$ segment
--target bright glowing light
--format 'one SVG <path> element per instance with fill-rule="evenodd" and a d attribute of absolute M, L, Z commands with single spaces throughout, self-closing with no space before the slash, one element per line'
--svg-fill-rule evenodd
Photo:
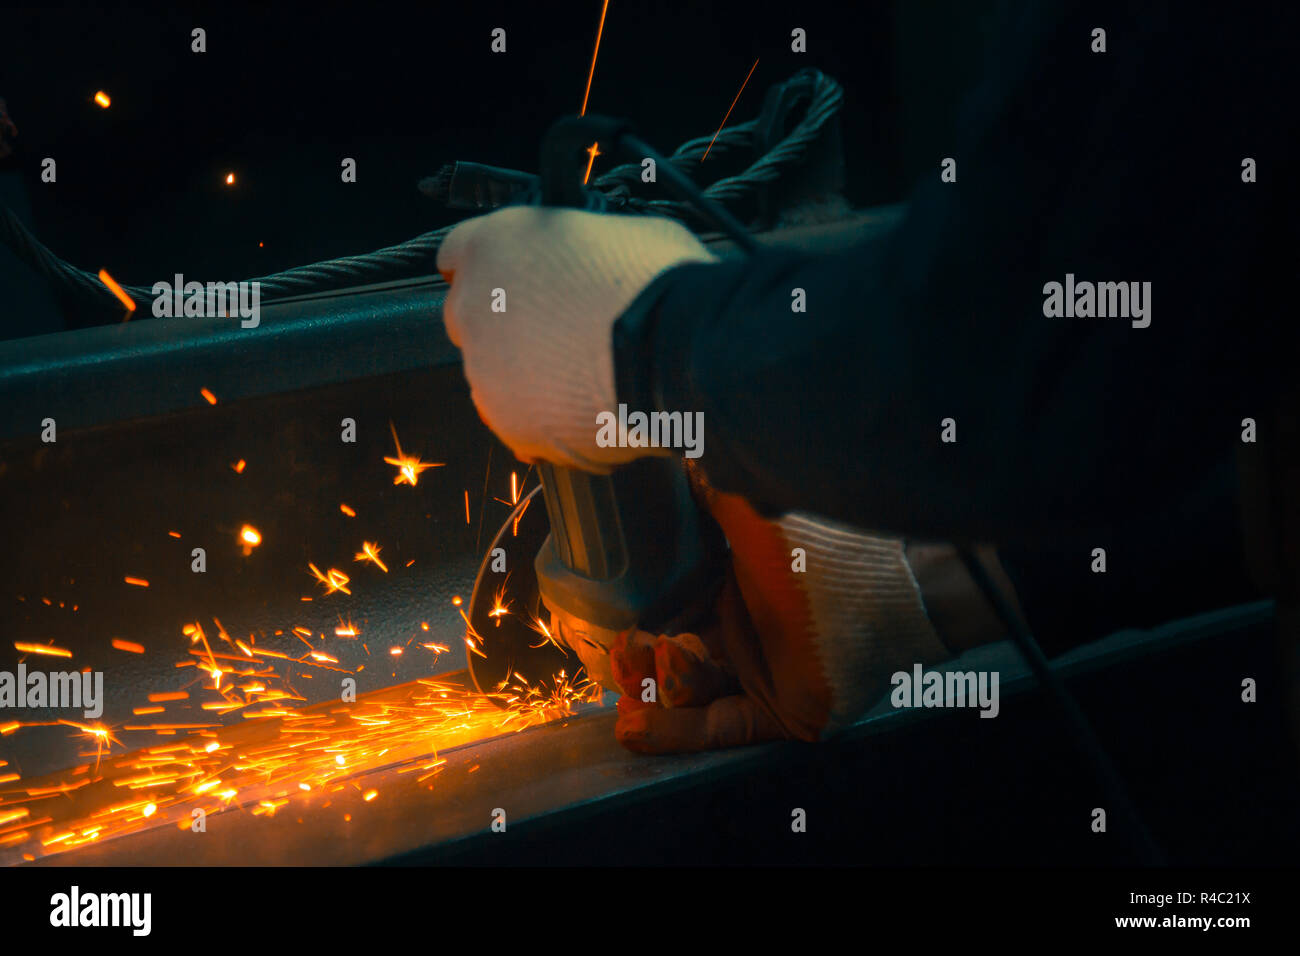
<path fill-rule="evenodd" d="M 362 551 L 355 554 L 354 561 L 360 562 L 365 560 L 373 563 L 387 574 L 388 568 L 378 556 L 381 549 L 376 542 L 363 542 Z"/>
<path fill-rule="evenodd" d="M 402 451 L 395 428 L 390 421 L 390 427 L 393 437 L 396 450 L 396 458 L 384 457 L 385 462 L 398 468 L 398 473 L 394 480 L 394 484 L 408 483 L 413 487 L 417 484 L 419 475 L 425 470 L 437 467 L 441 467 L 446 463 L 422 463 L 418 457 L 405 455 Z"/>
<path fill-rule="evenodd" d="M 136 304 L 119 284 L 108 274 L 106 270 L 101 269 L 97 275 L 100 279 L 118 299 L 125 307 L 129 311 L 134 311 L 136 308 Z"/>

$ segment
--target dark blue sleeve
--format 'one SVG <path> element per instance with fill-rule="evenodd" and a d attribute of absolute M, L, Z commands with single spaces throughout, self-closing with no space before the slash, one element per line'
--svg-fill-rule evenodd
<path fill-rule="evenodd" d="M 683 265 L 664 274 L 641 296 L 616 329 L 616 364 L 622 401 L 705 414 L 703 470 L 713 486 L 745 496 L 770 512 L 806 509 L 871 529 L 912 536 L 1028 545 L 1101 529 L 1177 526 L 1240 443 L 1241 420 L 1263 407 L 1295 322 L 1278 311 L 1294 278 L 1295 222 L 1293 72 L 1287 38 L 1295 35 L 1292 8 L 1143 4 L 1026 5 L 997 27 L 984 82 L 970 97 L 950 151 L 957 182 L 941 182 L 939 154 L 913 194 L 904 221 L 885 239 L 827 256 L 770 250 L 749 261 Z M 1045 316 L 1045 285 L 1084 282 L 1151 283 L 1146 318 Z M 1096 27 L 1106 29 L 1106 53 L 1091 52 Z M 1243 183 L 1243 159 L 1256 161 L 1257 182 Z M 794 289 L 804 290 L 807 312 L 792 312 Z M 941 441 L 945 418 L 954 423 L 956 442 Z"/>

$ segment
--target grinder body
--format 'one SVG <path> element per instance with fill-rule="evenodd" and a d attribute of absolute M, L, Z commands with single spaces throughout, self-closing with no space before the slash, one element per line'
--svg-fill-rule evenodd
<path fill-rule="evenodd" d="M 727 549 L 716 523 L 696 505 L 684 467 L 677 456 L 642 457 L 604 476 L 544 463 L 538 467 L 548 529 L 542 529 L 524 501 L 493 542 L 507 551 L 511 568 L 528 559 L 532 566 L 513 576 L 511 599 L 526 613 L 544 622 L 550 612 L 554 640 L 577 652 L 591 679 L 614 691 L 607 655 L 614 635 L 634 626 L 654 631 L 682 621 L 682 615 L 718 577 Z M 485 558 L 471 601 L 471 624 L 481 639 L 479 652 L 470 656 L 470 670 L 480 691 L 492 692 L 501 676 L 522 675 L 531 683 L 549 684 L 562 665 L 553 645 L 529 643 L 538 635 L 516 620 L 485 614 L 506 581 Z M 567 117 L 554 124 L 543 141 L 539 181 L 522 196 L 520 202 L 601 211 L 607 208 L 604 195 L 581 184 L 585 148 L 598 141 L 612 154 L 629 128 L 625 122 L 601 117 Z M 571 677 L 579 665 L 570 660 L 564 666 Z"/>
<path fill-rule="evenodd" d="M 694 502 L 684 470 L 676 457 L 645 457 L 620 468 L 606 477 L 547 464 L 538 467 L 551 531 L 536 558 L 535 568 L 541 596 L 548 608 L 603 630 L 618 631 L 637 626 L 656 629 L 672 617 L 692 591 L 704 583 L 719 547 L 717 541 L 706 538 L 706 525 Z M 551 127 L 543 142 L 540 169 L 540 203 L 599 211 L 604 207 L 604 194 L 584 188 L 580 177 L 581 157 L 592 143 L 605 142 L 607 152 L 614 152 L 630 129 L 624 121 L 595 116 L 563 118 Z"/>

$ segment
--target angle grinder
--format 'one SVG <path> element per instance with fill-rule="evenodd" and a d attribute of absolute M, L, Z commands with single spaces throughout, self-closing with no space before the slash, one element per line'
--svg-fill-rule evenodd
<path fill-rule="evenodd" d="M 687 628 L 704 612 L 724 567 L 727 544 L 718 526 L 696 505 L 682 461 L 675 456 L 641 458 L 602 476 L 548 464 L 539 465 L 540 485 L 520 500 L 491 543 L 480 568 L 467 611 L 474 647 L 469 656 L 471 676 L 480 692 L 492 694 L 520 678 L 531 687 L 553 686 L 561 671 L 572 682 L 580 668 L 605 690 L 615 690 L 608 654 L 616 635 L 632 627 L 664 633 Z M 606 153 L 653 159 L 665 184 L 752 253 L 756 246 L 746 230 L 657 152 L 633 135 L 626 121 L 590 115 L 564 117 L 552 126 L 543 141 L 539 178 L 515 201 L 600 212 L 609 210 L 607 196 L 583 185 L 582 172 L 592 144 L 599 143 Z"/>

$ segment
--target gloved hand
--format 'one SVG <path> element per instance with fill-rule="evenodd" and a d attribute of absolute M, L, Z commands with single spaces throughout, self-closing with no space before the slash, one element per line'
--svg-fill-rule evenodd
<path fill-rule="evenodd" d="M 614 323 L 652 279 L 674 265 L 714 258 L 684 226 L 663 218 L 606 215 L 566 209 L 514 206 L 462 223 L 445 238 L 438 254 L 438 268 L 452 287 L 442 309 L 449 338 L 461 349 L 472 397 L 483 421 L 525 462 L 544 461 L 600 473 L 643 455 L 668 453 L 666 449 L 598 447 L 596 414 L 616 411 L 612 333 Z"/>
<path fill-rule="evenodd" d="M 611 672 L 622 690 L 615 736 L 631 750 L 648 753 L 699 751 L 787 738 L 815 741 L 850 725 L 888 692 L 892 673 L 938 662 L 951 656 L 932 628 L 899 540 L 866 535 L 846 526 L 796 512 L 772 522 L 763 518 L 741 497 L 705 490 L 705 502 L 731 543 L 733 567 L 718 603 L 716 623 L 698 635 L 656 636 L 641 631 L 620 633 L 610 653 Z M 652 704 L 642 700 L 645 679 L 655 679 L 658 699 Z M 793 570 L 795 547 L 806 551 L 806 571 Z"/>

